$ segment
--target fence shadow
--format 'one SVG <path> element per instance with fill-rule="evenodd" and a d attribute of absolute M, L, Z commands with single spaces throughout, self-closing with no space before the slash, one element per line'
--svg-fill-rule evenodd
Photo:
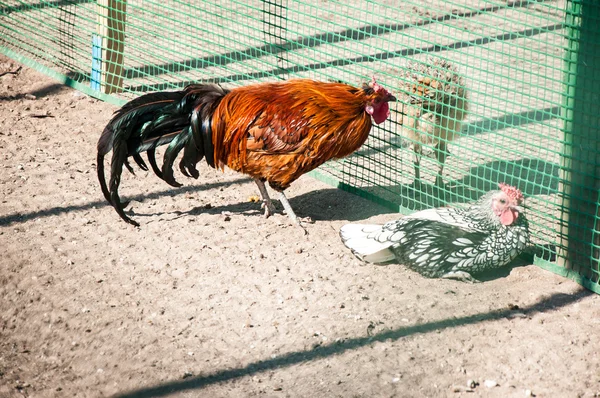
<path fill-rule="evenodd" d="M 431 184 L 423 182 L 417 189 L 413 184 L 403 184 L 372 186 L 348 189 L 351 192 L 372 197 L 386 209 L 397 210 L 399 207 L 414 211 L 445 206 L 449 203 L 467 203 L 477 200 L 486 192 L 498 189 L 498 183 L 503 182 L 518 187 L 527 198 L 540 195 L 552 195 L 558 193 L 559 173 L 559 165 L 551 162 L 536 158 L 523 158 L 518 160 L 494 161 L 472 167 L 462 178 L 455 180 L 446 179 L 446 186 L 441 189 Z M 345 184 L 341 183 L 340 187 L 343 191 Z"/>
<path fill-rule="evenodd" d="M 448 14 L 414 23 L 370 25 L 338 32 L 327 32 L 322 34 L 300 38 L 280 44 L 268 44 L 239 51 L 202 58 L 186 60 L 176 63 L 145 65 L 141 67 L 126 69 L 124 73 L 127 78 L 143 77 L 225 65 L 250 59 L 287 52 L 306 47 L 312 47 L 328 44 L 333 44 L 348 40 L 362 40 L 373 36 L 398 32 L 408 28 L 420 27 L 461 17 L 470 17 L 507 8 L 525 7 L 536 2 L 524 1 L 514 1 L 502 6 L 489 6 L 478 10 Z M 277 67 L 270 70 L 242 73 L 222 77 L 134 86 L 128 87 L 127 91 L 140 92 L 181 88 L 194 83 L 212 83 L 221 84 L 236 81 L 245 81 L 318 70 L 333 67 L 340 67 L 362 63 L 378 61 L 401 57 L 407 57 L 419 54 L 455 50 L 476 46 L 481 46 L 500 41 L 515 40 L 564 29 L 562 22 L 561 23 L 531 28 L 463 41 L 460 41 L 446 45 L 435 45 L 384 52 L 304 65 L 296 65 L 286 68 Z"/>
<path fill-rule="evenodd" d="M 498 189 L 497 184 L 502 182 L 519 187 L 525 196 L 550 195 L 558 193 L 559 173 L 560 166 L 555 163 L 536 158 L 523 158 L 518 160 L 494 161 L 480 165 L 471 168 L 468 174 L 461 179 L 452 182 L 464 190 L 469 190 L 486 191 Z"/>
<path fill-rule="evenodd" d="M 336 32 L 327 32 L 309 36 L 303 36 L 277 44 L 266 44 L 262 46 L 249 48 L 239 51 L 235 51 L 208 57 L 188 59 L 184 61 L 150 65 L 146 65 L 139 67 L 129 68 L 124 71 L 124 77 L 130 79 L 138 77 L 158 75 L 216 66 L 225 66 L 231 63 L 241 62 L 269 55 L 277 55 L 283 52 L 289 52 L 308 47 L 313 48 L 323 45 L 341 43 L 347 41 L 358 41 L 368 39 L 372 37 L 402 31 L 409 28 L 423 27 L 431 24 L 450 21 L 454 19 L 474 17 L 482 14 L 496 12 L 510 8 L 526 7 L 540 1 L 522 0 L 513 0 L 504 5 L 492 5 L 475 10 L 446 14 L 436 17 L 421 20 L 415 23 L 385 24 L 375 24 L 352 28 Z M 274 75 L 272 70 L 268 75 Z M 244 80 L 240 78 L 231 80 Z"/>
<path fill-rule="evenodd" d="M 516 128 L 526 124 L 544 122 L 559 117 L 562 108 L 558 106 L 553 106 L 540 109 L 532 109 L 519 112 L 513 112 L 490 118 L 485 117 L 463 125 L 460 136 L 468 137 L 480 134 L 485 134 L 510 128 Z M 389 151 L 404 150 L 408 149 L 410 144 L 409 140 L 402 135 L 391 130 L 383 129 L 379 130 L 384 132 L 384 136 L 377 137 L 382 144 L 374 145 L 372 141 L 370 146 L 365 145 L 345 159 L 350 159 L 353 157 L 368 156 Z M 409 161 L 412 162 L 412 149 L 409 155 Z"/>
<path fill-rule="evenodd" d="M 215 371 L 204 375 L 181 380 L 173 381 L 118 394 L 114 397 L 123 398 L 142 398 L 159 397 L 185 391 L 200 390 L 211 385 L 238 379 L 271 370 L 275 370 L 340 355 L 346 352 L 370 345 L 376 342 L 395 341 L 405 337 L 417 334 L 425 334 L 461 326 L 472 325 L 483 322 L 490 322 L 513 316 L 516 311 L 509 309 L 505 309 L 456 318 L 452 318 L 399 328 L 375 334 L 371 336 L 354 337 L 345 340 L 322 345 L 308 350 L 296 351 L 281 355 L 275 358 L 260 360 L 243 367 Z M 577 293 L 573 294 L 556 293 L 547 298 L 527 307 L 518 309 L 519 313 L 529 317 L 548 310 L 553 310 L 573 304 L 595 293 L 581 288 Z"/>

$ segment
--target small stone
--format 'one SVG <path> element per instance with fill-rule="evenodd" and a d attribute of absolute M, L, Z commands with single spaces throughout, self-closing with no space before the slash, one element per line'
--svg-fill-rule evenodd
<path fill-rule="evenodd" d="M 485 386 L 489 388 L 492 388 L 498 386 L 498 383 L 496 381 L 492 380 L 485 380 L 484 383 Z"/>
<path fill-rule="evenodd" d="M 472 389 L 478 386 L 479 384 L 479 383 L 473 380 L 469 379 L 468 381 L 467 379 L 467 387 Z"/>
<path fill-rule="evenodd" d="M 182 379 L 185 379 L 193 376 L 194 375 L 190 372 L 184 372 L 184 375 L 183 373 Z"/>
<path fill-rule="evenodd" d="M 395 377 L 392 379 L 392 383 L 396 383 L 400 381 L 400 378 L 399 377 Z"/>
<path fill-rule="evenodd" d="M 29 93 L 24 95 L 24 98 L 30 100 L 34 100 L 38 97 L 34 96 L 36 95 L 30 94 Z"/>
<path fill-rule="evenodd" d="M 528 397 L 535 397 L 535 393 L 534 395 L 533 393 L 530 389 L 526 389 L 525 392 L 525 396 Z"/>
<path fill-rule="evenodd" d="M 508 315 L 509 318 L 527 318 L 527 315 L 523 313 L 517 312 L 513 313 Z"/>

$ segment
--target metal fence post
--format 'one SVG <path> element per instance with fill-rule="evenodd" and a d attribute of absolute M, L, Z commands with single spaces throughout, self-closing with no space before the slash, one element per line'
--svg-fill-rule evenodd
<path fill-rule="evenodd" d="M 562 222 L 557 251 L 557 264 L 576 271 L 588 278 L 594 278 L 590 271 L 597 259 L 593 259 L 591 246 L 593 229 L 598 229 L 597 206 L 600 179 L 597 171 L 600 161 L 600 4 L 595 0 L 567 0 L 566 17 L 565 24 L 568 37 L 568 45 L 565 57 L 564 126 L 564 148 L 561 160 L 561 173 L 559 190 L 562 194 L 561 218 Z"/>

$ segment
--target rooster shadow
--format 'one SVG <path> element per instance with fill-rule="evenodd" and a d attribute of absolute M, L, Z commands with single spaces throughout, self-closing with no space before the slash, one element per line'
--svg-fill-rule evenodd
<path fill-rule="evenodd" d="M 299 217 L 309 217 L 314 221 L 330 221 L 341 220 L 353 222 L 363 220 L 376 215 L 394 212 L 389 208 L 353 194 L 334 188 L 325 188 L 294 196 L 288 198 L 291 205 Z M 187 216 L 197 216 L 203 214 L 217 215 L 221 214 L 263 217 L 263 210 L 260 202 L 245 201 L 243 202 L 236 202 L 220 205 L 205 205 L 192 207 L 188 210 L 160 212 L 139 212 L 128 209 L 126 213 L 137 218 L 144 217 L 166 216 L 170 215 L 176 218 Z M 277 214 L 282 215 L 283 207 L 278 200 L 272 199 L 277 210 Z"/>

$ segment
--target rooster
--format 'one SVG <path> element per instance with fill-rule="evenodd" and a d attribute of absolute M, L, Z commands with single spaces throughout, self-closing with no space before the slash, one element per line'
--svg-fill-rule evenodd
<path fill-rule="evenodd" d="M 389 116 L 389 102 L 397 99 L 373 79 L 361 88 L 341 83 L 329 83 L 303 79 L 251 85 L 230 90 L 212 84 L 192 84 L 181 91 L 148 93 L 131 101 L 118 110 L 103 131 L 97 146 L 97 172 L 103 194 L 122 219 L 133 225 L 140 225 L 125 215 L 124 208 L 128 203 L 122 203 L 118 193 L 123 166 L 133 173 L 127 158 L 132 157 L 141 169 L 149 170 L 140 153 L 146 152 L 151 167 L 156 175 L 174 187 L 182 186 L 174 178 L 173 165 L 179 153 L 184 150 L 178 167 L 184 175 L 196 178 L 200 175 L 195 165 L 204 158 L 211 167 L 223 170 L 225 166 L 252 177 L 258 186 L 267 218 L 276 211 L 267 191 L 265 181 L 278 193 L 280 201 L 291 220 L 301 225 L 283 192 L 293 181 L 331 159 L 342 158 L 357 150 L 366 140 L 372 127 L 372 119 L 378 124 L 383 123 Z M 110 180 L 107 186 L 104 170 L 104 156 L 112 150 Z M 157 166 L 155 154 L 156 147 L 168 144 L 161 167 Z"/>
<path fill-rule="evenodd" d="M 410 96 L 404 101 L 400 102 L 399 114 L 402 115 L 401 126 L 401 134 L 411 141 L 414 153 L 414 184 L 418 186 L 420 182 L 420 164 L 423 153 L 423 145 L 432 146 L 438 165 L 438 172 L 436 176 L 435 184 L 438 188 L 443 186 L 443 170 L 446 159 L 449 153 L 447 147 L 448 143 L 454 140 L 460 132 L 468 109 L 467 92 L 464 79 L 452 64 L 445 60 L 439 58 L 429 57 L 426 64 L 413 61 L 408 63 L 402 78 L 406 81 L 404 90 Z"/>
<path fill-rule="evenodd" d="M 528 222 L 524 215 L 522 206 L 523 196 L 519 190 L 505 184 L 499 184 L 500 190 L 488 192 L 467 209 L 447 208 L 430 209 L 417 212 L 403 218 L 380 225 L 347 224 L 341 228 L 340 233 L 343 242 L 361 260 L 373 263 L 380 263 L 396 260 L 427 277 L 435 278 L 440 277 L 475 282 L 472 274 L 504 266 L 517 257 L 524 249 L 529 242 Z"/>

